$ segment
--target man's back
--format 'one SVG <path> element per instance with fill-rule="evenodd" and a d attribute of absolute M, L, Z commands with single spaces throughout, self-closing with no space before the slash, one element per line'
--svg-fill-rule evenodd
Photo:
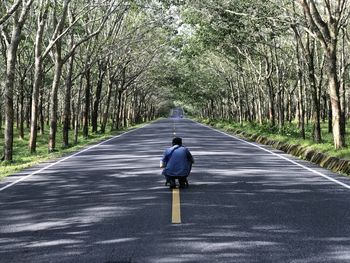
<path fill-rule="evenodd" d="M 165 170 L 165 174 L 169 176 L 188 176 L 191 170 L 191 167 L 193 162 L 193 158 L 191 154 L 187 148 L 182 146 L 181 146 L 176 145 L 172 147 L 167 149 L 164 154 L 163 160 L 166 164 Z M 166 160 L 166 156 L 169 156 L 171 154 L 170 160 Z"/>

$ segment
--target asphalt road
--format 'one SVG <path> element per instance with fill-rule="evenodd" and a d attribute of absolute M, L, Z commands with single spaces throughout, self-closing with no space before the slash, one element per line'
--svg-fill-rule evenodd
<path fill-rule="evenodd" d="M 275 150 L 271 152 L 223 134 L 185 119 L 162 120 L 109 141 L 55 164 L 46 163 L 0 182 L 0 218 L 0 262 L 100 262 L 104 263 L 187 262 L 350 262 L 350 189 L 321 176 L 317 171 L 350 186 L 350 180 L 291 157 Z M 174 121 L 177 134 L 183 138 L 196 160 L 189 182 L 190 188 L 180 190 L 181 206 L 181 224 L 172 224 L 172 192 L 166 188 L 158 166 L 162 152 L 171 143 Z M 52 166 L 4 190 L 5 186 L 48 165 Z"/>

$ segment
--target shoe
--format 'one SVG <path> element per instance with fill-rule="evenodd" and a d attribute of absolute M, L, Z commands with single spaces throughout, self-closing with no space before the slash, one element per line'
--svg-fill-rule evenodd
<path fill-rule="evenodd" d="M 188 188 L 189 186 L 189 184 L 186 178 L 185 184 L 185 188 Z"/>
<path fill-rule="evenodd" d="M 180 188 L 188 188 L 189 185 L 187 179 L 182 179 L 184 180 L 179 180 Z"/>
<path fill-rule="evenodd" d="M 176 184 L 174 180 L 171 180 L 169 181 L 170 189 L 172 189 L 176 188 Z"/>

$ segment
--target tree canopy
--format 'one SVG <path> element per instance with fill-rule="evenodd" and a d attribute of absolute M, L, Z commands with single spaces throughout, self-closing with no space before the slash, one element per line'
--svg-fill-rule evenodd
<path fill-rule="evenodd" d="M 242 123 L 246 121 L 269 125 L 282 129 L 288 123 L 297 122 L 301 137 L 305 138 L 305 123 L 313 123 L 313 138 L 317 143 L 322 141 L 320 122 L 327 122 L 333 135 L 335 148 L 345 147 L 346 122 L 349 115 L 349 26 L 348 22 L 350 7 L 348 0 L 332 1 L 296 0 L 292 1 L 262 0 L 205 0 L 201 1 L 115 0 L 76 1 L 66 0 L 14 0 L 3 2 L 0 8 L 1 57 L 0 77 L 1 81 L 0 126 L 4 128 L 4 146 L 3 159 L 11 161 L 13 157 L 14 126 L 20 138 L 30 134 L 28 151 L 35 154 L 38 134 L 49 132 L 48 151 L 56 151 L 57 129 L 62 129 L 62 145 L 68 148 L 72 141 L 76 144 L 78 133 L 88 137 L 89 132 L 103 132 L 107 129 L 117 129 L 165 115 L 174 104 L 180 104 L 191 113 L 204 118 L 223 119 Z M 74 138 L 69 138 L 69 130 L 74 130 Z"/>

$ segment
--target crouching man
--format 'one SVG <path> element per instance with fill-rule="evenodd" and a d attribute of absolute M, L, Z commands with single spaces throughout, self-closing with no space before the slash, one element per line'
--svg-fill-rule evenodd
<path fill-rule="evenodd" d="M 170 183 L 170 188 L 176 188 L 176 179 L 178 179 L 180 188 L 187 187 L 188 183 L 187 178 L 191 171 L 192 165 L 194 162 L 193 156 L 187 148 L 182 145 L 182 139 L 178 137 L 173 139 L 172 144 L 173 146 L 165 150 L 160 165 L 161 168 L 164 168 L 162 173 L 166 178 L 166 185 Z"/>

